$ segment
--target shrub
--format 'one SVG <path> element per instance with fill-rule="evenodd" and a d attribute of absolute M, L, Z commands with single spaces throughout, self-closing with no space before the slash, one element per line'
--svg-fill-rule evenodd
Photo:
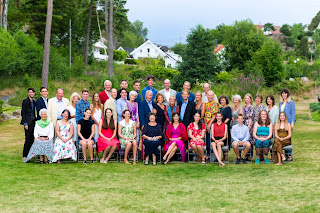
<path fill-rule="evenodd" d="M 50 79 L 61 80 L 66 81 L 70 79 L 71 75 L 71 70 L 68 64 L 68 59 L 64 58 L 63 56 L 59 54 L 57 49 L 52 47 L 51 46 L 50 53 L 49 72 L 49 77 Z"/>
<path fill-rule="evenodd" d="M 225 71 L 221 71 L 217 76 L 218 81 L 221 82 L 228 82 L 232 80 L 233 79 L 233 75 L 230 73 Z"/>
<path fill-rule="evenodd" d="M 84 66 L 83 57 L 79 56 L 74 56 L 73 58 L 73 62 L 71 67 L 71 71 L 72 75 L 77 76 L 79 76 L 83 74 L 84 72 Z"/>
<path fill-rule="evenodd" d="M 4 101 L 2 100 L 0 100 L 0 116 L 3 112 Z"/>
<path fill-rule="evenodd" d="M 124 61 L 127 57 L 127 53 L 123 51 L 117 50 L 113 50 L 114 57 L 114 61 Z"/>
<path fill-rule="evenodd" d="M 125 64 L 129 64 L 133 65 L 137 64 L 136 60 L 134 59 L 127 58 L 126 60 L 125 58 L 125 62 L 124 60 Z"/>

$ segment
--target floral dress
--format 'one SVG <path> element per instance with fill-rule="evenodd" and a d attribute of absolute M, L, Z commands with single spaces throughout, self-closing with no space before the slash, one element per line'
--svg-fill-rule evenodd
<path fill-rule="evenodd" d="M 247 104 L 244 108 L 244 115 L 245 119 L 244 124 L 249 128 L 249 132 L 250 136 L 249 141 L 251 144 L 253 141 L 253 136 L 252 138 L 253 130 L 253 126 L 254 122 L 253 124 L 254 112 L 254 107 L 251 105 L 247 106 Z M 249 126 L 249 120 L 252 120 L 250 128 Z"/>
<path fill-rule="evenodd" d="M 220 111 L 220 104 L 214 101 L 210 102 L 209 102 L 205 104 L 205 114 L 204 119 L 207 126 L 210 122 L 212 118 L 216 113 Z"/>
<path fill-rule="evenodd" d="M 138 110 L 138 103 L 136 102 L 135 101 L 133 105 L 131 105 L 131 104 L 128 100 L 127 104 L 127 108 L 130 112 L 131 116 L 131 118 L 134 122 L 138 122 L 139 117 Z M 136 139 L 138 147 L 139 146 L 140 138 L 140 128 L 137 128 Z"/>
<path fill-rule="evenodd" d="M 55 162 L 61 159 L 72 158 L 72 160 L 76 161 L 77 159 L 77 150 L 73 142 L 73 140 L 72 138 L 68 141 L 65 143 L 59 138 L 57 137 L 55 141 L 55 143 L 53 153 L 54 154 L 52 162 Z M 58 121 L 59 128 L 59 132 L 62 138 L 66 138 L 70 137 L 71 121 L 66 125 L 62 125 L 61 121 Z"/>
<path fill-rule="evenodd" d="M 202 133 L 206 131 L 205 125 L 203 124 L 202 123 L 202 128 L 199 129 L 195 127 L 194 123 L 193 122 L 189 124 L 187 129 L 188 131 L 190 130 L 193 132 L 191 133 L 193 137 L 197 138 L 201 137 Z M 189 147 L 191 147 L 191 145 L 194 145 L 199 146 L 197 145 L 204 147 L 205 145 L 204 141 L 203 140 L 195 141 L 194 141 L 190 139 Z"/>
<path fill-rule="evenodd" d="M 131 138 L 133 137 L 134 129 L 135 124 L 136 126 L 136 122 L 134 122 L 134 121 L 130 119 L 128 124 L 125 120 L 122 120 L 118 123 L 120 124 L 122 128 L 121 131 L 122 136 L 126 137 L 127 138 Z M 134 139 L 132 140 L 126 140 L 122 138 L 120 138 L 120 142 L 123 146 L 124 145 L 128 142 L 130 142 L 134 141 Z"/>

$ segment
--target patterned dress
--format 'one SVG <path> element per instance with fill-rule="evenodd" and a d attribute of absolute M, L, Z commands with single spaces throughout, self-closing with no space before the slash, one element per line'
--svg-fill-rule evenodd
<path fill-rule="evenodd" d="M 254 113 L 254 109 L 252 105 L 247 106 L 247 104 L 244 108 L 244 114 L 245 120 L 244 124 L 249 128 L 249 132 L 250 136 L 249 141 L 251 144 L 253 141 L 253 136 L 252 138 L 253 130 L 253 123 Z M 250 128 L 249 126 L 249 120 L 252 120 Z"/>
<path fill-rule="evenodd" d="M 61 159 L 72 158 L 72 160 L 76 161 L 77 159 L 77 150 L 73 142 L 73 140 L 72 138 L 68 141 L 65 143 L 59 138 L 57 137 L 55 141 L 55 143 L 53 153 L 54 154 L 52 162 L 55 162 Z M 62 125 L 61 122 L 62 121 L 57 121 L 57 122 L 59 126 L 59 132 L 62 138 L 66 138 L 70 137 L 71 121 L 66 125 Z"/>
<path fill-rule="evenodd" d="M 204 118 L 206 126 L 209 124 L 213 116 L 215 116 L 216 113 L 220 111 L 220 104 L 218 102 L 212 101 L 213 102 L 209 102 L 205 104 L 205 114 Z"/>
<path fill-rule="evenodd" d="M 127 109 L 130 111 L 131 117 L 132 120 L 137 123 L 139 118 L 138 111 L 138 103 L 136 102 L 135 101 L 133 105 L 132 106 L 128 100 L 127 105 Z M 140 128 L 137 128 L 136 139 L 138 147 L 139 146 L 140 138 Z"/>
<path fill-rule="evenodd" d="M 283 154 L 283 147 L 290 145 L 291 145 L 291 139 L 292 138 L 281 141 L 280 140 L 276 138 L 273 145 L 273 152 L 274 162 L 278 162 L 279 161 L 278 158 L 277 153 Z M 278 135 L 280 138 L 284 138 L 288 136 L 288 130 L 282 129 L 277 130 L 274 131 L 278 131 Z"/>
<path fill-rule="evenodd" d="M 258 118 L 260 111 L 264 110 L 265 108 L 263 104 L 261 104 L 257 107 L 256 105 L 254 108 L 254 113 L 253 126 L 258 120 Z"/>
<path fill-rule="evenodd" d="M 125 120 L 120 121 L 119 124 L 122 127 L 121 132 L 122 136 L 126 137 L 127 138 L 131 138 L 133 137 L 134 129 L 135 124 L 136 126 L 136 121 L 135 123 L 134 121 L 130 119 L 128 124 Z M 131 142 L 135 140 L 126 140 L 122 138 L 120 138 L 120 142 L 123 146 L 124 145 L 128 142 Z"/>
<path fill-rule="evenodd" d="M 202 133 L 206 131 L 205 126 L 206 125 L 202 124 L 202 128 L 199 128 L 199 129 L 195 127 L 194 123 L 193 122 L 189 124 L 187 129 L 188 131 L 190 130 L 193 132 L 191 133 L 193 137 L 197 138 L 201 137 Z M 203 140 L 195 141 L 194 141 L 190 139 L 190 141 L 189 146 L 194 145 L 199 146 L 197 145 L 204 147 L 205 145 L 205 144 Z"/>

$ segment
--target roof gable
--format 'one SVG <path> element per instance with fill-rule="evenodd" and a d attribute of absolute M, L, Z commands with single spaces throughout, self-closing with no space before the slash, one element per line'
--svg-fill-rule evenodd
<path fill-rule="evenodd" d="M 145 46 L 149 44 L 155 49 L 156 49 L 161 56 L 165 56 L 166 55 L 162 50 L 149 40 L 148 40 L 145 42 L 137 48 L 130 53 L 130 55 L 134 55 L 137 51 L 139 51 L 145 47 Z"/>

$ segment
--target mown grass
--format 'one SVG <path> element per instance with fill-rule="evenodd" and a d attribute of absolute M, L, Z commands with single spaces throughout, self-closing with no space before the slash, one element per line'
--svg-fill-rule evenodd
<path fill-rule="evenodd" d="M 24 136 L 23 129 L 18 120 L 11 120 L 0 125 L 0 206 L 1 212 L 34 212 L 38 211 L 91 212 L 222 212 L 318 212 L 320 208 L 320 174 L 319 137 L 320 123 L 309 120 L 303 120 L 299 119 L 294 130 L 294 163 L 286 163 L 282 166 L 268 165 L 263 164 L 259 165 L 250 164 L 240 165 L 228 164 L 225 168 L 221 168 L 214 164 L 208 164 L 204 166 L 197 164 L 175 164 L 152 166 L 144 166 L 141 162 L 136 166 L 117 163 L 86 165 L 79 163 L 70 163 L 43 165 L 36 163 L 22 163 L 21 158 Z M 301 109 L 299 113 L 305 113 L 301 105 L 296 108 Z"/>

